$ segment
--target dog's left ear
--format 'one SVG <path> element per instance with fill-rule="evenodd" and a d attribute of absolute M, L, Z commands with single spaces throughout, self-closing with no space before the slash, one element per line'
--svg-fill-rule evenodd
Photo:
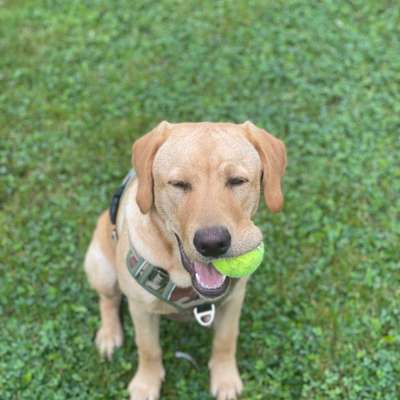
<path fill-rule="evenodd" d="M 138 188 L 136 197 L 136 201 L 142 213 L 145 214 L 149 212 L 153 204 L 154 199 L 153 188 L 153 175 L 152 170 L 154 158 L 158 150 L 168 137 L 169 124 L 167 121 L 163 121 L 151 131 L 136 141 L 134 143 L 132 149 L 132 162 L 133 166 L 136 171 L 138 180 Z"/>
<path fill-rule="evenodd" d="M 253 145 L 256 149 L 261 159 L 263 170 L 263 180 L 264 196 L 265 202 L 271 212 L 279 212 L 283 206 L 284 200 L 281 185 L 282 177 L 284 176 L 286 165 L 286 149 L 284 143 L 264 130 L 257 127 L 250 121 L 247 121 L 242 125 L 245 130 L 245 136 Z"/>

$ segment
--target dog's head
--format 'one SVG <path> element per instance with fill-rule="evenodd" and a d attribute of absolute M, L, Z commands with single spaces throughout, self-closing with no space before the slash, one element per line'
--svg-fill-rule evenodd
<path fill-rule="evenodd" d="M 193 284 L 202 295 L 217 296 L 224 292 L 226 282 L 225 277 L 217 272 L 212 266 L 211 261 L 218 257 L 233 257 L 254 249 L 262 241 L 262 234 L 251 220 L 258 207 L 261 186 L 263 186 L 265 203 L 272 212 L 278 212 L 283 206 L 283 196 L 281 188 L 281 181 L 284 174 L 286 162 L 286 153 L 284 143 L 250 122 L 239 125 L 230 123 L 189 123 L 173 124 L 163 122 L 133 144 L 133 162 L 138 178 L 138 188 L 136 200 L 141 212 L 145 214 L 152 210 L 159 215 L 167 230 L 174 235 L 181 254 L 183 267 L 191 274 Z"/>

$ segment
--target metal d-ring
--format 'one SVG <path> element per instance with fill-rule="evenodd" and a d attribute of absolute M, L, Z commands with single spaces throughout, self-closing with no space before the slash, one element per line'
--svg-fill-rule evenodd
<path fill-rule="evenodd" d="M 214 320 L 215 314 L 215 305 L 213 304 L 207 304 L 199 306 L 198 306 L 193 309 L 194 315 L 197 322 L 202 326 L 207 327 L 211 326 Z"/>

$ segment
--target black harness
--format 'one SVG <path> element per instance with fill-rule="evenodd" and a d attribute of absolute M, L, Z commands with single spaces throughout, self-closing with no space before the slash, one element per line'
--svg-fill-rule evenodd
<path fill-rule="evenodd" d="M 118 237 L 117 228 L 116 229 L 118 212 L 121 199 L 126 188 L 130 181 L 136 177 L 136 172 L 132 169 L 126 176 L 121 184 L 113 195 L 111 201 L 109 212 L 110 220 L 113 227 L 112 232 L 112 239 L 117 241 Z"/>

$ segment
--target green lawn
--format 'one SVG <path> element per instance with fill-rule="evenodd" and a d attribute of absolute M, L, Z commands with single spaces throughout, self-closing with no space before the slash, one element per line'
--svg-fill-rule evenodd
<path fill-rule="evenodd" d="M 285 183 L 286 203 L 284 212 L 273 216 L 262 207 L 256 219 L 265 233 L 266 259 L 250 284 L 242 317 L 238 359 L 245 386 L 243 399 L 265 400 L 374 399 L 399 400 L 400 388 L 400 4 L 394 0 L 311 1 L 303 0 L 201 1 L 92 0 L 2 0 L 0 4 L 0 399 L 125 399 L 126 387 L 136 369 L 136 351 L 126 303 L 123 308 L 126 342 L 111 364 L 100 359 L 91 340 L 99 324 L 96 294 L 88 288 L 82 267 L 83 255 L 99 212 L 109 205 L 110 196 L 130 167 L 131 143 L 161 120 L 180 121 L 220 120 L 242 122 L 248 118 L 286 141 L 289 161 Z M 162 321 L 162 339 L 167 379 L 162 391 L 163 400 L 209 399 L 207 364 L 211 339 L 210 332 L 193 325 Z M 194 355 L 201 367 L 197 371 L 187 361 L 174 359 L 177 349 Z"/>

